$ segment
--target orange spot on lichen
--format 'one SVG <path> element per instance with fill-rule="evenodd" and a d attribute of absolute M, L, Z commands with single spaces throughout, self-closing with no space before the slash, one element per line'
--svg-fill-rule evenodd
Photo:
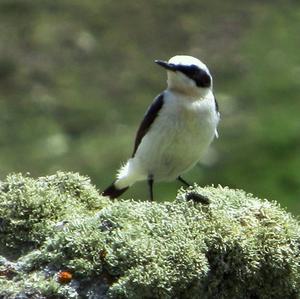
<path fill-rule="evenodd" d="M 71 281 L 73 277 L 72 273 L 71 273 L 67 271 L 59 271 L 57 275 L 58 282 L 62 284 L 66 284 L 70 282 Z"/>

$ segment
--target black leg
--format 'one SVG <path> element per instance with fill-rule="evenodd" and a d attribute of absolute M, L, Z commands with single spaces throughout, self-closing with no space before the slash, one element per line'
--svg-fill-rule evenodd
<path fill-rule="evenodd" d="M 177 179 L 187 187 L 190 187 L 192 185 L 190 184 L 186 181 L 180 176 L 179 175 Z"/>
<path fill-rule="evenodd" d="M 150 200 L 152 203 L 153 199 L 153 181 L 154 183 L 153 177 L 151 174 L 148 178 L 148 183 L 150 195 Z"/>

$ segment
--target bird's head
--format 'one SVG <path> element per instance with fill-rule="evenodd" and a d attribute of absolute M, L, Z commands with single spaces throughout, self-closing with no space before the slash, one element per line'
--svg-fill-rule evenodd
<path fill-rule="evenodd" d="M 155 60 L 155 62 L 166 69 L 167 69 L 168 79 L 168 88 L 176 91 L 182 93 L 193 96 L 205 96 L 212 88 L 212 77 L 206 65 L 198 59 L 191 56 L 182 55 L 178 55 L 171 58 L 168 62 L 160 60 Z"/>

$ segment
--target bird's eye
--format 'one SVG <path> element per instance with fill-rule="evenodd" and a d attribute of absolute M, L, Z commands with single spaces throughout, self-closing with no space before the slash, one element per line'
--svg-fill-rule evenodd
<path fill-rule="evenodd" d="M 183 65 L 180 65 L 176 66 L 176 71 L 180 71 L 181 72 L 191 79 L 195 81 L 196 85 L 199 87 L 204 87 L 202 88 L 210 87 L 211 83 L 211 78 L 209 74 L 204 70 L 195 65 L 188 65 L 190 66 Z"/>

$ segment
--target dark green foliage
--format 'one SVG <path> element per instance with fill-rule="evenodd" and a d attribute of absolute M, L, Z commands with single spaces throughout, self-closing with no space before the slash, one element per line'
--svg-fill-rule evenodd
<path fill-rule="evenodd" d="M 1 183 L 1 200 L 5 202 L 6 218 L 14 220 L 11 225 L 19 219 L 26 223 L 24 216 L 32 226 L 27 226 L 28 233 L 25 238 L 21 227 L 14 226 L 14 239 L 8 239 L 11 246 L 17 246 L 21 256 L 14 262 L 7 261 L 4 257 L 0 259 L 0 296 L 7 298 L 16 298 L 22 294 L 43 298 L 106 298 L 201 298 L 266 299 L 300 298 L 300 225 L 295 219 L 276 204 L 256 198 L 242 191 L 219 187 L 211 187 L 201 188 L 196 185 L 188 190 L 180 190 L 175 202 L 156 203 L 122 200 L 110 201 L 98 194 L 87 178 L 71 173 L 59 173 L 52 176 L 36 179 L 15 175 L 9 176 L 6 182 Z M 205 204 L 194 202 L 189 195 L 192 191 L 210 199 Z M 67 271 L 72 274 L 71 282 L 63 284 L 59 282 L 59 271 Z M 21 250 L 32 236 L 36 249 L 26 253 Z M 54 222 L 64 219 L 69 221 L 60 226 L 53 226 Z M 0 251 L 0 255 L 8 257 L 4 251 Z M 17 215 L 14 208 L 20 205 Z M 30 208 L 31 213 L 21 213 Z"/>

